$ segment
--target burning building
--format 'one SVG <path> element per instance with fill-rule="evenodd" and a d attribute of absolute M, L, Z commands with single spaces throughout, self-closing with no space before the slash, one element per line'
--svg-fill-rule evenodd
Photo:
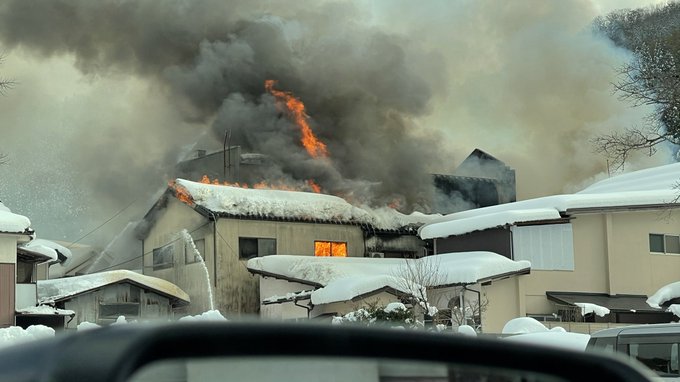
<path fill-rule="evenodd" d="M 212 307 L 231 314 L 257 313 L 260 305 L 260 292 L 259 279 L 248 272 L 244 265 L 248 259 L 273 255 L 293 255 L 335 257 L 421 257 L 426 251 L 426 244 L 416 236 L 416 228 L 434 217 L 422 214 L 404 215 L 392 209 L 371 210 L 354 206 L 339 197 L 317 193 L 245 188 L 194 182 L 176 179 L 147 215 L 148 226 L 142 234 L 144 274 L 164 279 L 177 285 L 189 294 L 192 302 L 187 313 L 200 313 Z"/>

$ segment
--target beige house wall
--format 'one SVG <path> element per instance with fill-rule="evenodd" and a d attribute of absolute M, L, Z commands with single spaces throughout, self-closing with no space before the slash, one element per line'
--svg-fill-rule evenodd
<path fill-rule="evenodd" d="M 16 264 L 17 250 L 17 236 L 13 235 L 5 234 L 0 234 L 0 263 L 12 264 Z"/>
<path fill-rule="evenodd" d="M 524 283 L 526 304 L 526 314 L 544 315 L 554 312 L 554 304 L 547 299 L 545 291 L 582 292 L 617 294 L 638 294 L 651 295 L 664 285 L 680 280 L 680 255 L 652 254 L 649 250 L 649 233 L 655 233 L 680 235 L 680 212 L 669 213 L 669 210 L 660 209 L 652 211 L 625 211 L 619 212 L 576 214 L 572 220 L 574 252 L 574 271 L 545 271 L 532 269 L 531 274 L 521 277 Z"/>
<path fill-rule="evenodd" d="M 487 305 L 482 314 L 482 333 L 501 333 L 504 325 L 510 320 L 514 318 L 523 316 L 527 313 L 521 308 L 523 307 L 521 294 L 522 288 L 522 284 L 529 275 L 524 275 L 491 282 L 492 284 L 482 287 L 482 301 L 486 300 Z"/>
<path fill-rule="evenodd" d="M 306 223 L 219 218 L 217 222 L 217 235 L 213 234 L 214 224 L 187 205 L 170 196 L 165 209 L 159 211 L 155 221 L 144 242 L 144 274 L 168 280 L 183 289 L 191 298 L 191 304 L 186 309 L 186 314 L 196 314 L 209 310 L 208 286 L 210 284 L 214 302 L 214 307 L 229 317 L 258 314 L 260 309 L 259 278 L 246 270 L 246 260 L 239 259 L 239 237 L 272 238 L 277 239 L 277 254 L 304 255 L 314 256 L 314 240 L 348 242 L 348 256 L 364 256 L 363 233 L 360 227 L 351 225 Z M 187 229 L 194 240 L 205 239 L 205 264 L 208 271 L 210 282 L 206 280 L 205 271 L 201 263 L 187 263 L 185 257 L 185 242 L 181 234 L 182 229 Z M 160 248 L 166 245 L 173 245 L 173 267 L 153 270 L 153 248 Z M 217 259 L 213 258 L 213 248 L 217 248 Z"/>
<path fill-rule="evenodd" d="M 195 315 L 210 309 L 210 302 L 205 271 L 201 263 L 191 263 L 187 264 L 184 245 L 185 241 L 180 233 L 184 228 L 189 232 L 193 240 L 205 239 L 205 252 L 204 257 L 211 282 L 211 287 L 214 288 L 213 230 L 212 223 L 199 214 L 190 207 L 173 198 L 168 198 L 168 203 L 166 208 L 158 213 L 157 218 L 153 226 L 143 244 L 144 262 L 144 274 L 170 281 L 190 295 L 191 303 L 183 313 Z M 166 245 L 173 245 L 173 266 L 169 268 L 154 270 L 153 263 L 153 250 Z"/>

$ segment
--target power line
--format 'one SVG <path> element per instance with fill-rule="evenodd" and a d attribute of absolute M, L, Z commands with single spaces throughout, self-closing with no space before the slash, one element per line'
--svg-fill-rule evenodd
<path fill-rule="evenodd" d="M 131 206 L 139 199 L 135 199 L 135 200 L 117 212 L 111 217 L 104 222 L 75 241 L 74 241 L 67 246 L 68 249 L 72 248 L 72 246 L 88 236 L 111 221 Z"/>

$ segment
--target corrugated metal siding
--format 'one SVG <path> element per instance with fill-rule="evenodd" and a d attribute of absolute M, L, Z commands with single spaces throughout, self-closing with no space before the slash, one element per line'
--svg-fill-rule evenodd
<path fill-rule="evenodd" d="M 15 305 L 15 264 L 8 264 L 4 263 L 0 265 L 0 327 L 5 327 L 14 325 Z"/>

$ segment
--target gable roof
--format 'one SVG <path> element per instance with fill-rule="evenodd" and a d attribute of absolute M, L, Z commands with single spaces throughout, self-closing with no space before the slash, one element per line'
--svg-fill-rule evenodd
<path fill-rule="evenodd" d="M 180 304 L 187 304 L 191 301 L 189 295 L 175 285 L 165 280 L 141 274 L 127 270 L 116 270 L 114 271 L 104 272 L 72 277 L 49 280 L 41 280 L 37 281 L 38 297 L 39 304 L 44 304 L 68 300 L 82 294 L 110 285 L 121 283 L 129 283 L 145 289 L 150 290 L 158 294 L 169 298 Z"/>
<path fill-rule="evenodd" d="M 549 196 L 454 213 L 435 220 L 422 226 L 419 230 L 419 234 L 422 239 L 442 238 L 487 229 L 507 226 L 523 223 L 560 219 L 575 213 L 603 210 L 642 209 L 657 209 L 679 206 L 680 189 L 675 186 L 680 177 L 680 163 L 668 165 L 621 175 L 598 182 L 578 193 Z"/>
<path fill-rule="evenodd" d="M 249 189 L 222 185 L 206 184 L 177 178 L 170 190 L 174 196 L 195 208 L 199 212 L 205 214 L 214 214 L 221 217 L 249 218 L 356 225 L 365 226 L 380 230 L 399 230 L 405 227 L 416 227 L 441 215 L 428 215 L 417 212 L 407 215 L 386 207 L 373 209 L 366 207 L 356 207 L 338 196 L 307 192 L 263 189 Z"/>
<path fill-rule="evenodd" d="M 385 290 L 395 293 L 412 294 L 421 287 L 436 288 L 458 285 L 468 285 L 506 277 L 511 275 L 529 273 L 531 264 L 527 261 L 514 261 L 492 252 L 476 251 L 444 254 L 416 259 L 394 259 L 343 257 L 327 257 L 275 255 L 250 259 L 247 263 L 248 270 L 253 273 L 319 287 L 311 293 L 312 303 L 316 305 L 344 301 L 349 301 L 368 294 Z M 418 285 L 411 280 L 406 280 L 405 271 L 411 267 L 434 270 L 436 274 L 429 278 L 430 285 Z"/>

